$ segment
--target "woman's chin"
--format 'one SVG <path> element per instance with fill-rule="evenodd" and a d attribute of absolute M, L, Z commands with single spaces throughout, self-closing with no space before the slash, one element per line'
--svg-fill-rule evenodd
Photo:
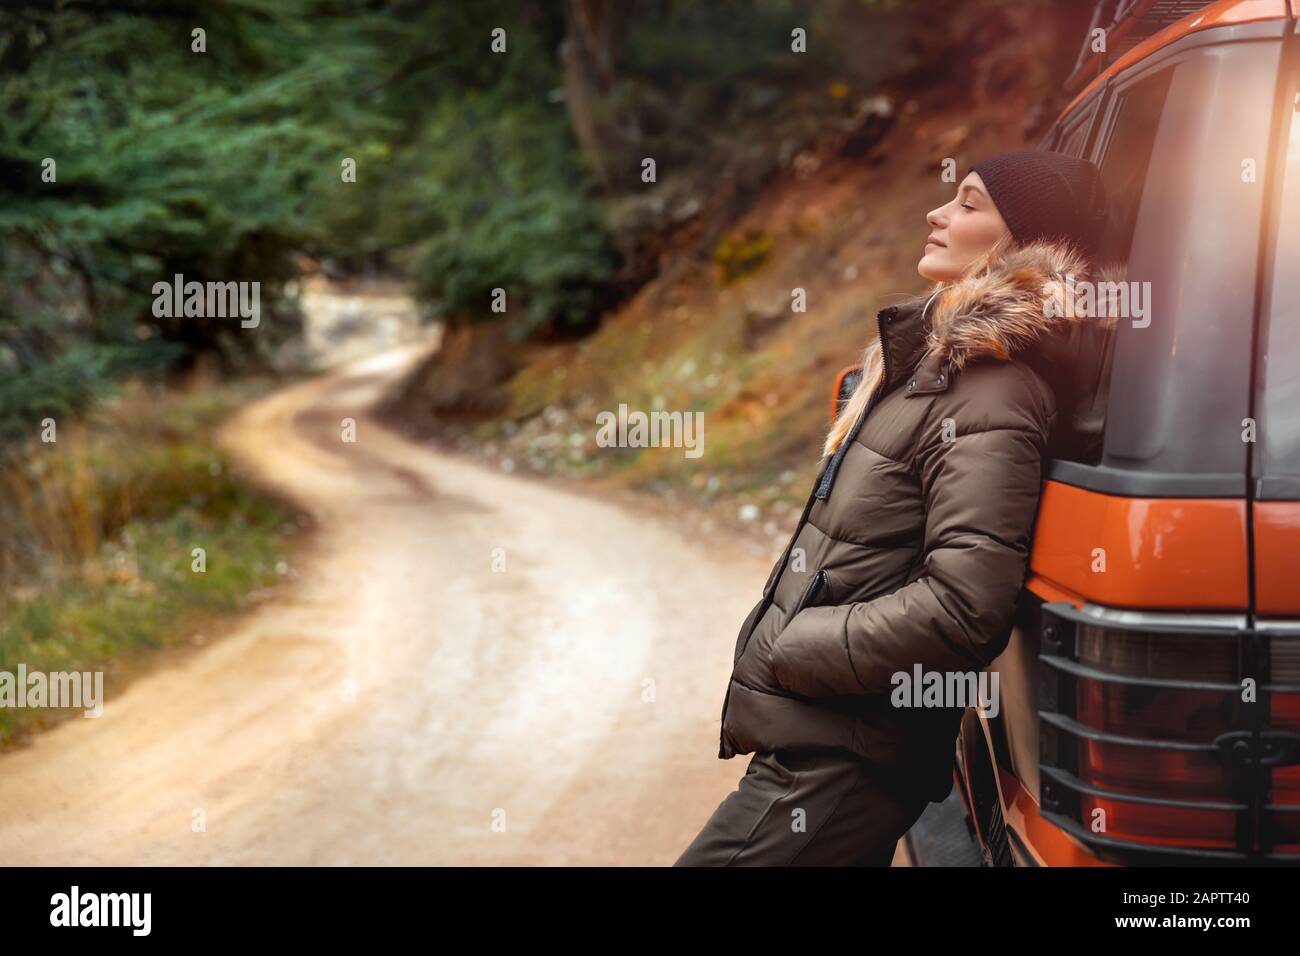
<path fill-rule="evenodd" d="M 952 282 L 959 272 L 955 272 L 948 263 L 937 261 L 935 255 L 927 253 L 921 257 L 917 264 L 917 271 L 925 279 L 936 282 Z"/>

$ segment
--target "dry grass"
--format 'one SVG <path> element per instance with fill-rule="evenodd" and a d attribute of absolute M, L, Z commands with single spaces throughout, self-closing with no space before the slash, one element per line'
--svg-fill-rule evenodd
<path fill-rule="evenodd" d="M 13 672 L 20 662 L 31 672 L 105 670 L 110 688 L 152 650 L 181 642 L 189 637 L 188 624 L 203 616 L 238 608 L 279 579 L 291 542 L 305 521 L 283 503 L 248 488 L 213 444 L 213 431 L 224 414 L 246 395 L 247 388 L 200 388 L 184 394 L 136 386 L 79 422 L 60 423 L 54 443 L 34 442 L 14 454 L 0 470 L 0 670 Z M 50 711 L 0 708 L 0 746 L 61 715 Z M 193 570 L 193 548 L 204 548 L 208 562 L 203 574 Z"/>

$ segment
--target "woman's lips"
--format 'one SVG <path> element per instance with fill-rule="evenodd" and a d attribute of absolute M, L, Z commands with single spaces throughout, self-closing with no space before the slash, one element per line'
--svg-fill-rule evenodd
<path fill-rule="evenodd" d="M 936 242 L 933 240 L 928 240 L 925 245 L 924 250 L 928 251 L 932 248 L 938 249 L 939 248 L 944 248 L 943 244 Z"/>

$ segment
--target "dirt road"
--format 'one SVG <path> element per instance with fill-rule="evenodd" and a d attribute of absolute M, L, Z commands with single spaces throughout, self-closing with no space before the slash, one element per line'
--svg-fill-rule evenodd
<path fill-rule="evenodd" d="M 317 515 L 321 531 L 280 599 L 259 609 L 204 651 L 134 682 L 95 719 L 72 719 L 0 760 L 0 864 L 670 864 L 742 774 L 748 758 L 717 760 L 717 723 L 737 630 L 764 583 L 771 564 L 723 540 L 704 550 L 644 515 L 418 447 L 366 418 L 366 411 L 422 352 L 409 346 L 284 390 L 246 409 L 227 429 L 226 442 L 245 464 Z M 342 440 L 343 418 L 356 419 L 356 442 Z"/>

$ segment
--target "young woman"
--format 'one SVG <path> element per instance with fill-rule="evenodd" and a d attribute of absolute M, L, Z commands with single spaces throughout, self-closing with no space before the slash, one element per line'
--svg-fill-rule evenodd
<path fill-rule="evenodd" d="M 1005 649 L 1023 581 L 1043 472 L 1061 424 L 1086 404 L 1109 319 L 1090 318 L 1072 307 L 1074 290 L 1102 277 L 1093 263 L 1107 213 L 1104 191 L 1095 165 L 1055 153 L 1023 149 L 975 165 L 949 202 L 926 215 L 931 229 L 917 271 L 935 283 L 929 293 L 878 312 L 878 336 L 863 352 L 863 379 L 825 439 L 821 469 L 794 533 L 737 638 L 732 675 L 723 705 L 719 758 L 754 753 L 744 776 L 673 865 L 890 865 L 896 843 L 931 801 L 942 801 L 951 790 L 955 737 L 966 700 L 916 708 L 912 695 L 895 692 L 920 675 L 975 677 Z"/>

